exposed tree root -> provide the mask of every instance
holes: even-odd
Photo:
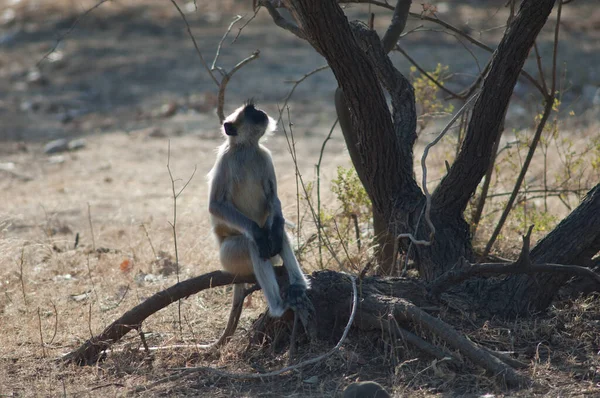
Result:
[[[360,301],[352,329],[364,331],[383,330],[392,333],[427,354],[439,359],[449,360],[456,364],[461,363],[458,358],[462,356],[495,376],[501,384],[511,387],[527,384],[527,379],[514,370],[523,366],[504,355],[497,355],[469,340],[450,325],[426,312],[421,308],[435,308],[435,304],[428,300],[427,289],[419,281],[401,278],[368,277],[360,281],[359,291]],[[66,355],[63,360],[81,365],[92,364],[98,360],[101,353],[131,330],[136,328],[149,316],[170,304],[207,288],[235,283],[252,283],[254,278],[236,278],[223,272],[217,271],[184,281],[156,294],[127,312],[98,335],[87,341],[76,350]],[[321,340],[339,340],[342,335],[351,315],[353,304],[351,281],[346,275],[330,271],[323,271],[312,274],[312,288],[308,291],[309,297],[315,308],[315,337]],[[456,356],[425,341],[410,329],[424,331],[436,335],[448,346],[457,350],[461,354]],[[257,326],[264,337],[274,330],[269,326],[282,321],[264,316]],[[289,332],[284,339],[289,343]]]
[[[489,276],[507,274],[513,275],[522,274],[526,274],[530,275],[542,273],[564,274],[583,277],[594,282],[600,286],[600,275],[588,268],[575,265],[547,264],[532,264],[530,256],[530,239],[533,228],[533,224],[524,237],[523,235],[523,245],[518,259],[514,262],[502,263],[487,263],[471,264],[463,258],[458,266],[453,269],[448,271],[435,280],[431,285],[430,290],[433,295],[438,296],[445,290],[466,280],[479,276]]]

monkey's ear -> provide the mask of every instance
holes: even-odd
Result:
[[[230,122],[226,122],[225,124],[224,122],[224,127],[225,133],[229,136],[236,136],[237,134],[237,129],[234,125],[234,124]]]

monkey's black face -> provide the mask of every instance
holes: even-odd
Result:
[[[235,142],[237,143],[258,141],[268,129],[271,130],[275,127],[269,125],[275,122],[263,111],[255,107],[254,103],[249,101],[239,108],[227,118],[223,126],[224,133],[230,137],[236,137]]]
[[[237,136],[238,132],[237,133],[237,129],[234,124],[230,122],[226,122],[225,124],[224,122],[224,127],[225,133],[229,136]]]
[[[266,113],[261,110],[255,108],[254,104],[250,103],[245,106],[243,111],[244,115],[244,119],[252,124],[257,125],[268,125],[268,117]]]

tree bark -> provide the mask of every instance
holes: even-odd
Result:
[[[500,134],[502,121],[516,82],[535,40],[546,21],[556,0],[524,0],[517,15],[505,34],[493,55],[489,73],[484,80],[481,93],[475,104],[462,147],[447,176],[441,181],[432,198],[432,208],[461,217],[470,199],[487,170],[492,158],[492,149]]]
[[[424,202],[423,194],[414,180],[412,149],[415,133],[410,121],[414,118],[414,99],[410,86],[403,88],[404,82],[383,51],[371,37],[374,33],[358,24],[349,24],[338,4],[332,0],[286,0],[286,5],[303,31],[303,35],[326,59],[338,81],[352,129],[352,135],[345,138],[356,168],[377,212],[388,222],[388,230],[393,234],[404,232],[412,233]],[[504,111],[508,105],[513,88],[532,45],[552,9],[555,0],[532,1],[526,0],[494,54],[489,73],[484,82],[481,95],[476,102],[462,149],[456,161],[432,197],[432,221],[438,231],[433,246],[419,248],[419,272],[424,279],[433,280],[455,264],[460,257],[472,259],[471,235],[462,214],[469,200],[489,166],[493,146],[497,139]],[[394,109],[393,119],[388,110],[381,84],[390,92]],[[417,237],[428,239],[429,231],[423,222]]]
[[[381,220],[387,223],[387,230],[393,235],[404,232],[413,233],[424,203],[424,197],[413,176],[414,100],[412,89],[403,76],[392,65],[375,33],[360,24],[348,22],[343,12],[334,0],[283,0],[302,31],[302,36],[327,60],[339,84],[336,100],[338,114],[346,113],[348,127],[344,135],[352,160]],[[517,14],[492,57],[489,70],[475,104],[464,141],[456,160],[432,196],[431,219],[436,229],[433,245],[417,247],[418,264],[421,277],[430,282],[454,266],[460,258],[473,259],[469,227],[463,217],[463,212],[492,161],[492,151],[499,138],[501,124],[516,82],[535,40],[552,10],[555,0],[523,0]],[[469,292],[479,299],[483,291],[487,293],[481,304],[495,314],[520,315],[531,309],[538,310],[546,308],[558,287],[565,282],[565,277],[544,275],[533,277],[516,276],[500,281],[475,281],[476,289]],[[574,213],[531,252],[533,262],[576,264],[582,257],[589,258],[600,242],[594,225],[585,222],[596,218],[591,213],[599,195],[592,191],[580,210]],[[587,236],[581,246],[557,244],[562,239],[571,239],[578,225]],[[422,219],[417,238],[428,239],[430,232]],[[392,100],[393,115],[389,112],[382,88],[388,91]],[[496,299],[503,296],[507,301]]]
[[[356,168],[363,183],[374,205],[384,218],[392,220],[395,210],[403,209],[412,211],[422,194],[412,176],[412,157],[408,158],[399,155],[402,153],[392,122],[392,118],[372,63],[359,46],[344,13],[334,0],[288,0],[286,4],[298,22],[311,45],[325,57],[333,72],[343,93],[353,133],[351,145],[355,146],[359,161]],[[397,199],[410,197],[414,200],[402,201]],[[406,116],[416,118],[414,113]]]
[[[559,289],[571,276],[558,273],[549,273],[530,276],[514,275],[499,281],[494,281],[485,279],[469,281],[464,285],[466,293],[478,298],[473,309],[492,315],[498,315],[506,317],[526,316],[532,313],[543,311],[549,306]],[[533,248],[530,255],[532,263],[548,263],[582,265],[588,264],[590,259],[600,251],[600,183],[587,194],[587,195],[577,208]]]

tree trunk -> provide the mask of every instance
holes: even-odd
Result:
[[[490,315],[499,315],[511,317],[530,315],[530,313],[544,311],[550,304],[559,289],[571,277],[565,274],[549,273],[530,276],[520,275],[514,275],[499,281],[477,280],[467,282],[464,287],[466,293],[478,298],[476,305],[482,311]],[[551,232],[533,248],[530,255],[532,263],[552,263],[578,265],[584,265],[600,251],[600,183],[589,192],[580,205]]]
[[[405,232],[413,233],[424,203],[423,194],[414,180],[412,148],[415,136],[414,115],[414,96],[410,84],[392,65],[375,33],[358,24],[349,24],[343,12],[334,0],[286,0],[286,5],[302,29],[305,37],[326,59],[340,86],[336,98],[342,93],[352,133],[344,135],[356,169],[377,211],[388,223],[388,231],[392,234]],[[554,0],[533,1],[525,0],[517,16],[494,54],[489,73],[484,82],[481,94],[475,104],[470,124],[460,154],[447,175],[432,196],[432,221],[438,231],[433,246],[418,248],[420,275],[427,280],[432,280],[452,267],[461,256],[472,260],[471,235],[462,213],[489,165],[493,146],[498,137],[498,132],[514,86],[533,43],[551,11]],[[381,85],[390,93],[394,114],[390,116]],[[423,221],[417,237],[427,239],[430,232]],[[340,104],[336,103],[339,115]]]
[[[314,48],[325,57],[339,84],[335,99],[338,115],[346,113],[344,136],[355,167],[374,205],[374,211],[387,225],[387,240],[399,233],[413,233],[425,202],[424,196],[414,179],[412,147],[415,139],[415,113],[412,88],[406,79],[391,63],[376,33],[357,23],[349,23],[335,0],[283,0],[303,32],[301,37],[309,41]],[[453,267],[461,257],[473,259],[469,227],[463,217],[463,212],[492,161],[492,151],[501,131],[500,127],[516,82],[535,40],[552,10],[555,0],[525,0],[493,55],[489,70],[473,109],[466,135],[457,159],[432,195],[431,220],[436,229],[433,245],[416,247],[420,276],[429,282]],[[545,276],[533,278],[515,276],[499,282],[476,282],[477,288],[469,291],[496,315],[521,315],[529,309],[540,310],[546,308],[558,287],[565,282],[564,276]],[[583,257],[590,257],[599,240],[594,225],[584,223],[597,215],[590,214],[599,196],[593,191],[579,212],[575,212],[533,250],[532,261],[575,263]],[[583,225],[582,233],[589,229],[588,238],[583,246],[556,244],[562,239],[571,238],[577,228],[572,225]],[[422,219],[416,237],[428,240],[430,231]],[[391,115],[382,88],[390,93],[393,111]],[[497,297],[506,297],[504,302]]]

